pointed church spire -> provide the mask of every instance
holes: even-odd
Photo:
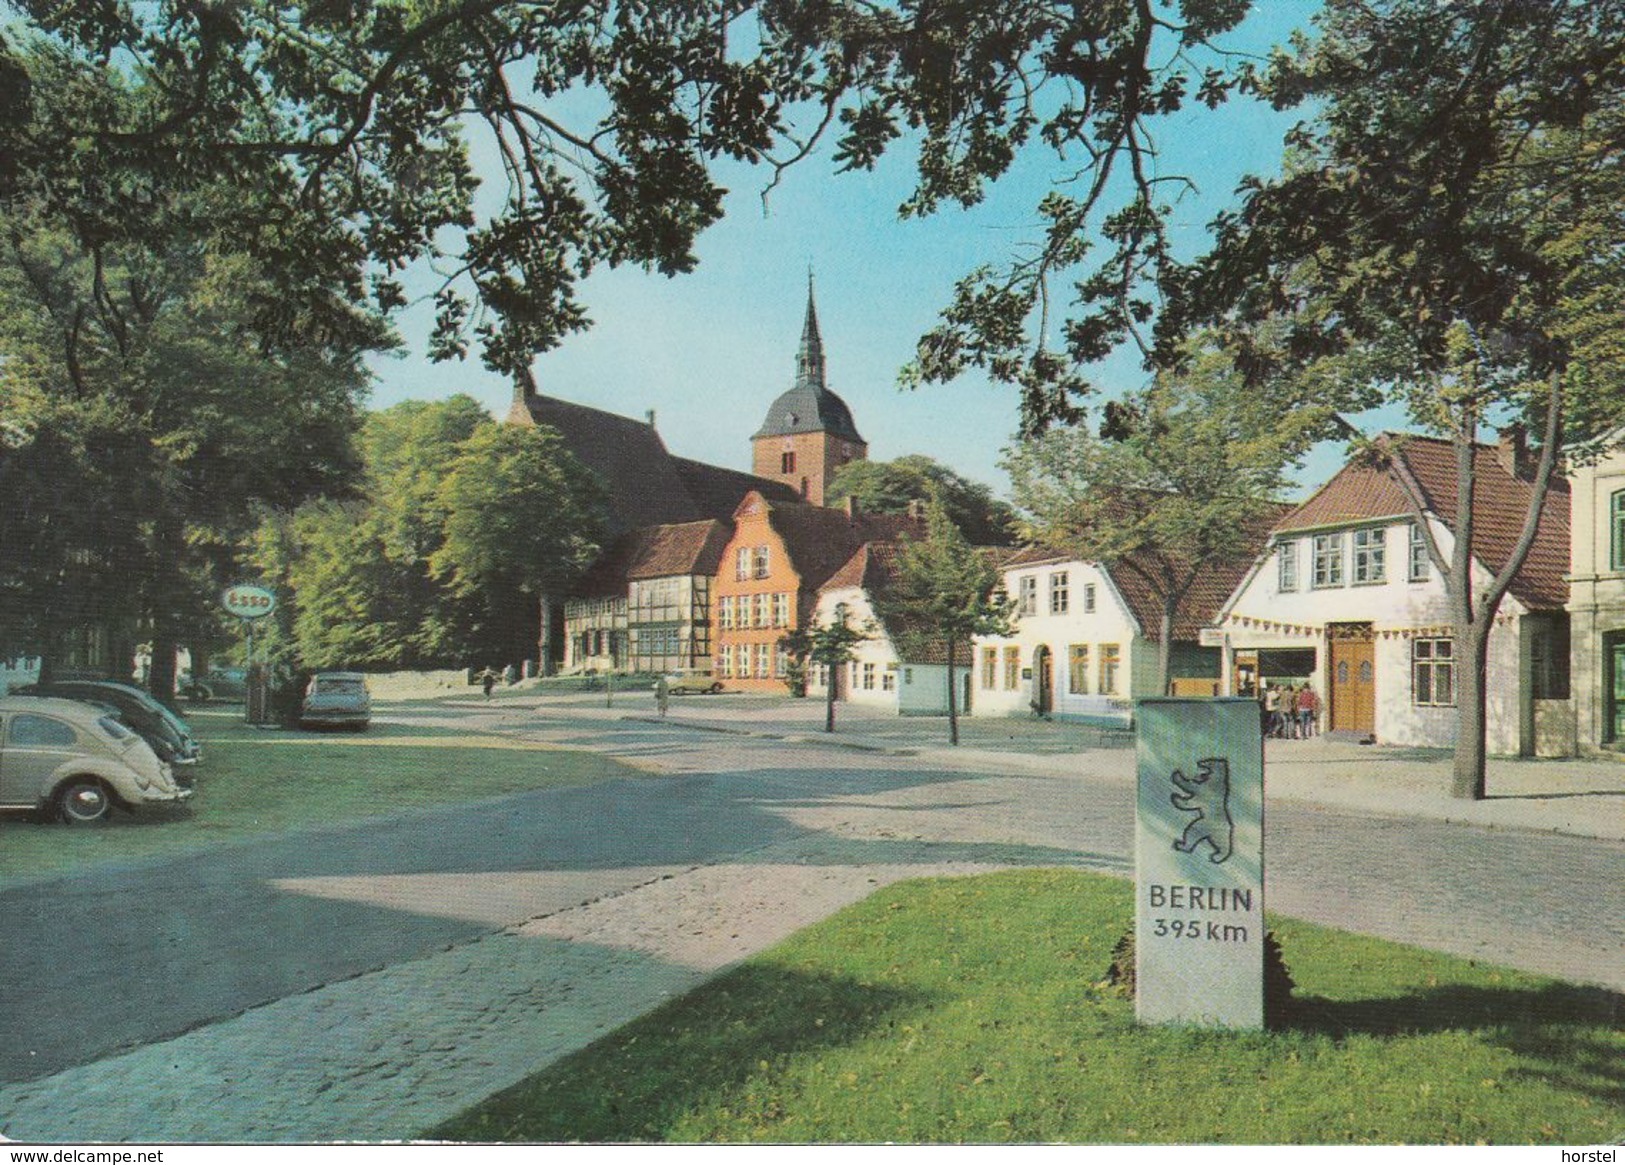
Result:
[[[809,268],[808,283],[808,298],[802,339],[797,358],[796,387],[824,390],[826,386],[825,362],[815,305],[812,273]]]

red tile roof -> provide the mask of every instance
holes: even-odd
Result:
[[[1351,462],[1274,528],[1277,534],[1390,518],[1406,518],[1411,511],[1393,468],[1363,460]],[[1508,561],[1519,536],[1533,489],[1532,481],[1510,471],[1496,445],[1479,444],[1474,448],[1473,554],[1490,571],[1498,571]],[[1566,479],[1554,475],[1530,554],[1511,584],[1512,593],[1530,610],[1560,609],[1568,600],[1570,491]],[[1424,507],[1453,530],[1458,516],[1454,444],[1444,439],[1408,434],[1383,434],[1379,445],[1406,462],[1422,490]]]
[[[732,523],[713,520],[704,521],[643,527],[630,531],[614,541],[596,561],[578,589],[580,597],[625,596],[628,584],[632,580],[685,575],[716,575],[723,551],[732,536]]]
[[[872,599],[876,614],[900,658],[909,663],[929,665],[945,665],[947,661],[947,640],[919,621],[888,617],[884,609],[884,592],[897,580],[900,545],[897,541],[876,541],[864,544],[822,587],[822,592],[860,586]],[[956,661],[963,664],[967,659],[961,658]]]
[[[1245,551],[1232,560],[1207,565],[1187,591],[1176,614],[1173,631],[1175,641],[1197,641],[1201,628],[1209,626],[1226,600],[1250,570],[1273,525],[1292,507],[1283,504],[1269,507],[1254,524],[1252,531],[1241,541]],[[1112,564],[1098,564],[1123,599],[1146,639],[1160,641],[1163,600],[1146,575],[1157,576],[1168,563],[1161,554],[1149,550],[1135,552]],[[1078,554],[1040,544],[1028,544],[1004,561],[1005,570],[1083,560]],[[1179,560],[1172,560],[1173,569],[1180,570]]]
[[[902,515],[874,515],[862,513],[850,517],[845,510],[805,504],[769,501],[767,511],[768,522],[781,537],[803,588],[813,591],[820,589],[847,564],[865,543],[875,541],[894,541],[906,534],[924,535],[923,521]]]
[[[587,406],[539,394],[530,394],[515,403],[509,419],[528,419],[559,431],[570,451],[601,479],[608,494],[612,534],[642,527],[706,519],[729,520],[744,494],[753,489],[778,502],[799,500],[789,486],[740,472],[671,455],[652,424]]]

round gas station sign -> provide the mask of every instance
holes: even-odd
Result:
[[[246,619],[257,619],[270,615],[275,609],[277,604],[275,594],[267,588],[252,584],[239,584],[228,588],[222,595],[222,605],[229,614]]]

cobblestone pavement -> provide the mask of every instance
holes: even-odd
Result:
[[[983,747],[941,759],[920,736],[918,757],[893,753],[907,743],[796,741],[764,715],[725,726],[750,737],[622,718],[640,711],[498,700],[489,707],[403,706],[391,714],[597,749],[653,775],[582,789],[528,794],[150,866],[179,907],[157,911],[102,943],[63,940],[62,909],[78,910],[75,926],[95,929],[132,901],[107,900],[130,870],[63,881],[42,907],[0,894],[7,939],[0,947],[6,982],[49,968],[76,972],[26,1016],[0,1009],[0,1133],[37,1140],[275,1141],[408,1138],[833,910],[900,878],[1041,864],[1128,872],[1133,754],[1117,749],[1035,755]],[[1520,830],[1484,830],[1368,812],[1333,801],[1272,807],[1270,907],[1277,911],[1625,990],[1625,942],[1612,889],[1625,880],[1625,845]],[[189,996],[190,973],[206,987],[158,1024],[107,1034],[96,1029],[127,1009],[77,1008],[91,990],[157,974],[159,996]],[[3,1058],[20,1044],[53,1060]],[[140,935],[157,924],[161,940],[143,947]]]

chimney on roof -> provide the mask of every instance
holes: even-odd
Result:
[[[656,411],[650,408],[646,413],[647,422],[650,428],[656,428]]]
[[[1533,466],[1525,428],[1520,424],[1514,424],[1499,430],[1496,451],[1497,460],[1507,472],[1516,478],[1525,479],[1531,476]]]
[[[844,509],[849,519],[855,520],[861,513],[858,498],[854,495],[848,494],[845,499]]]

